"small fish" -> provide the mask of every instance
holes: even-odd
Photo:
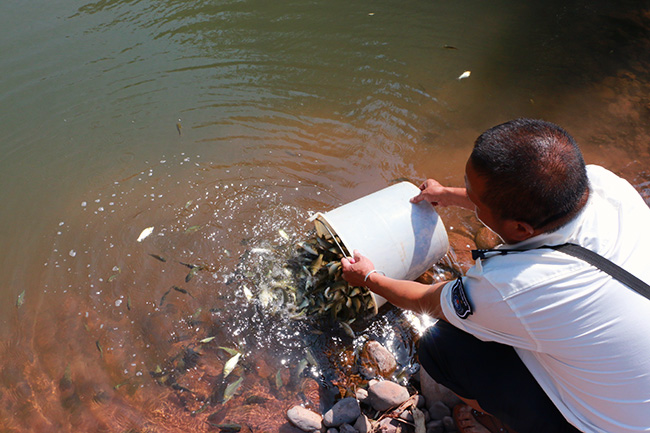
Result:
[[[189,282],[196,274],[199,268],[194,266],[186,276],[185,278],[185,282]]]
[[[243,381],[243,377],[240,377],[239,379],[227,386],[225,390],[224,395],[223,403],[225,403],[231,399],[240,386]]]
[[[214,340],[216,337],[214,336],[210,336],[212,337],[208,337],[201,340],[200,341],[201,344],[205,344],[210,342]]]
[[[155,254],[151,254],[151,252],[149,255],[154,258],[162,262],[166,262],[166,259],[161,256]]]
[[[191,226],[186,229],[185,232],[187,234],[195,232],[201,229],[202,227],[202,225],[193,225],[195,226]]]
[[[453,50],[457,50],[458,48],[454,46],[450,45],[443,45],[443,48]]]
[[[235,356],[238,354],[240,354],[240,352],[235,349],[228,348],[226,347],[220,346],[219,348],[225,351],[231,355],[231,356]]]
[[[239,360],[241,356],[241,353],[237,353],[237,354],[227,361],[225,365],[224,366],[223,373],[223,377],[226,378],[233,370],[236,367]]]
[[[235,433],[241,431],[241,425],[237,424],[217,424],[209,422],[209,424],[213,427],[220,429],[221,433]]]
[[[99,341],[98,339],[96,342],[96,347],[100,353],[100,357],[104,358],[103,357],[103,350]]]
[[[468,71],[464,71],[458,78],[458,80],[461,80],[470,77],[471,73],[471,71],[467,70]]]
[[[110,276],[107,281],[110,282],[111,282],[116,279],[119,275],[119,271],[118,273]]]
[[[24,304],[25,298],[25,290],[23,290],[18,296],[16,302],[16,307],[19,308]]]
[[[276,389],[280,390],[283,386],[282,374],[282,370],[280,369],[279,369],[276,374],[275,379],[275,383]]]
[[[182,135],[182,126],[180,122],[177,122],[176,124],[176,128],[180,137],[181,133]]]
[[[191,200],[187,201],[184,207],[184,209],[187,209],[192,205],[193,201],[194,200]]]
[[[347,335],[354,339],[355,337],[354,331],[352,329],[349,324],[348,324],[344,322],[339,322],[341,326]]]
[[[279,229],[278,232],[282,238],[286,239],[284,240],[289,240],[290,238],[288,234],[282,229]]]
[[[132,307],[131,299],[130,296],[127,296],[127,309],[130,311]]]
[[[175,285],[171,288],[178,292],[185,294],[187,294],[193,297],[187,290]]]
[[[161,298],[161,300],[159,306],[162,306],[167,296],[171,291],[172,290],[171,288],[165,292]]]
[[[141,242],[153,232],[154,228],[153,225],[152,227],[148,227],[143,230],[140,234],[137,239],[137,242]]]
[[[264,397],[255,395],[251,395],[245,400],[244,404],[248,405],[255,404],[262,404],[268,401],[268,399]]]

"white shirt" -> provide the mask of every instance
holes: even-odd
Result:
[[[477,261],[463,279],[466,294],[475,312],[462,320],[454,310],[451,298],[451,284],[446,284],[441,296],[442,308],[449,322],[482,340],[493,341],[513,346],[527,367],[568,421],[584,432],[650,432],[650,301],[582,260],[548,249],[533,250],[496,256]],[[543,234],[506,248],[528,248],[572,242],[596,252],[622,267],[644,281],[650,283],[650,209],[630,183],[601,167],[588,165],[587,171],[590,183],[590,198],[576,218],[555,232]]]

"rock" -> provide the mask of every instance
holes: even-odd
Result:
[[[368,391],[370,404],[375,410],[382,411],[386,410],[399,405],[409,398],[409,393],[407,389],[394,382],[386,381],[381,381],[369,387]]]
[[[402,423],[392,418],[383,418],[379,423],[377,432],[388,433],[402,433]]]
[[[426,401],[425,397],[423,395],[419,394],[415,396],[415,401],[416,407],[421,409],[421,408],[425,407]]]
[[[444,427],[442,420],[435,420],[428,422],[426,425],[426,433],[444,433],[445,430]]]
[[[356,421],[354,424],[354,428],[360,433],[368,433],[372,431],[372,425],[370,421],[366,415],[362,414]]]
[[[262,378],[267,379],[273,374],[272,370],[268,365],[264,359],[260,358],[258,358],[255,364],[255,371],[256,369],[258,375]]]
[[[349,397],[340,400],[328,411],[323,415],[323,424],[327,427],[337,427],[345,423],[354,423],[361,414],[359,403],[354,397]]]
[[[312,432],[315,430],[320,430],[322,425],[323,420],[321,415],[299,406],[295,406],[287,411],[287,417],[292,424],[304,431],[308,432]]]
[[[368,399],[368,392],[366,389],[360,388],[356,391],[355,395],[357,400],[361,403],[365,403],[369,404]]]
[[[400,413],[399,418],[412,423],[414,419],[413,415],[410,410],[404,410],[404,411]]]
[[[358,433],[356,429],[352,426],[350,424],[344,423],[339,428],[339,433]]]
[[[498,245],[502,242],[499,236],[493,231],[486,227],[481,227],[477,232],[474,238],[475,243],[477,248],[482,249],[491,249]]]
[[[396,370],[397,366],[395,358],[386,348],[376,341],[368,341],[364,346],[359,356],[359,371],[365,378],[374,378],[378,376],[387,378]]]
[[[428,411],[430,415],[433,420],[441,420],[447,416],[451,416],[451,410],[446,404],[441,401],[437,401],[428,406]]]
[[[451,416],[447,416],[442,419],[443,427],[444,425],[445,432],[455,432],[456,430],[456,426],[454,421],[452,417]]]
[[[450,408],[452,408],[457,404],[462,403],[462,401],[450,390],[437,382],[428,374],[423,367],[420,371],[420,383],[422,394],[426,400],[429,407],[436,402],[441,401]]]
[[[339,433],[339,432],[336,428],[332,427],[328,429],[326,433]]]
[[[454,252],[459,269],[456,269],[463,275],[473,266],[474,262],[471,256],[471,250],[476,249],[476,245],[473,240],[458,233],[449,232],[448,237],[450,245],[450,249]]]

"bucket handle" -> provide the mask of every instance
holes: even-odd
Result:
[[[315,217],[314,222],[320,223],[327,231],[330,235],[332,239],[336,244],[340,251],[343,256],[346,256],[345,250],[342,247],[337,240],[335,236],[330,229],[327,224]]]

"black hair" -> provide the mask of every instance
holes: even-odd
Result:
[[[485,176],[486,185],[484,196],[478,198],[502,219],[508,219],[526,222],[536,229],[546,226],[570,214],[576,209],[588,187],[588,182],[584,160],[575,140],[562,128],[552,123],[541,120],[520,118],[498,125],[486,131],[477,138],[469,160],[479,176]]]

